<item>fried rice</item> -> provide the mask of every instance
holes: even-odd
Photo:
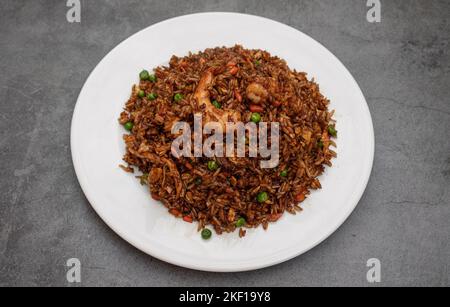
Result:
[[[130,132],[123,136],[126,148],[124,159],[127,165],[121,167],[129,173],[137,169],[143,174],[138,176],[141,183],[148,186],[152,198],[159,201],[167,207],[169,213],[190,223],[198,221],[198,231],[211,226],[218,234],[239,230],[239,236],[244,236],[247,228],[262,226],[266,230],[269,224],[280,219],[285,212],[295,214],[303,209],[299,206],[308,196],[311,190],[320,189],[321,185],[318,178],[336,155],[332,148],[337,146],[333,140],[336,134],[333,112],[328,110],[329,100],[320,93],[318,84],[307,78],[306,73],[291,70],[285,61],[262,50],[249,50],[237,45],[231,48],[217,47],[183,57],[172,56],[168,65],[155,68],[152,77],[141,76],[140,84],[133,86],[131,96],[119,118],[120,125],[128,125]],[[216,157],[212,159],[207,157],[175,158],[171,153],[171,145],[176,136],[171,133],[172,125],[179,120],[193,125],[194,113],[202,113],[206,120],[228,121],[238,119],[245,123],[250,121],[253,113],[258,112],[264,122],[276,122],[280,124],[279,151],[280,159],[277,168],[265,169],[260,167],[261,157],[254,158]],[[209,110],[210,105],[200,104],[202,93],[219,106],[220,111]],[[211,170],[207,165],[213,160],[219,168]],[[267,196],[262,202],[257,199],[262,192]]]

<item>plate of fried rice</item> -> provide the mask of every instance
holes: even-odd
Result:
[[[91,73],[81,91],[73,115],[71,133],[71,147],[74,166],[80,184],[89,202],[102,219],[121,237],[139,249],[166,262],[197,270],[224,272],[253,270],[277,264],[298,256],[319,244],[339,228],[350,215],[362,197],[370,176],[374,154],[374,134],[370,112],[360,88],[350,73],[334,55],[314,39],[287,25],[261,17],[232,13],[203,13],[178,17],[161,22],[136,33],[113,49]]]

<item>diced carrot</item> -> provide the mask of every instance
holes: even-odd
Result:
[[[282,105],[281,101],[276,100],[272,102],[272,104],[274,107],[278,107]]]
[[[159,197],[160,196],[155,193],[151,193],[151,195],[153,199],[158,201],[162,199]]]
[[[303,202],[306,198],[305,194],[301,193],[299,194],[295,197],[295,201],[299,202]]]
[[[241,95],[239,91],[236,89],[234,92],[235,96],[239,103],[240,102],[241,104],[242,100],[243,100]]]
[[[236,62],[232,61],[230,61],[225,65],[228,67],[235,67],[236,66]]]
[[[260,113],[264,112],[264,108],[262,106],[253,104],[249,106],[250,111],[252,112],[256,112]]]
[[[185,222],[192,223],[193,222],[193,218],[190,216],[184,216],[183,219]]]
[[[279,220],[282,216],[284,214],[280,213],[278,214],[273,214],[269,216],[269,221],[271,222],[275,222]]]
[[[237,66],[232,66],[234,67],[231,67],[229,71],[231,75],[236,75],[238,73],[239,69]]]
[[[179,217],[181,214],[179,210],[175,209],[171,209],[170,208],[169,213],[177,217]]]

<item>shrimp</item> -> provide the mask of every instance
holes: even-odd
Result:
[[[269,95],[268,91],[264,88],[264,86],[258,83],[254,82],[250,84],[249,84],[246,90],[246,94],[248,99],[252,101],[255,104],[261,104],[265,102],[268,99]]]
[[[199,107],[202,107],[204,104],[205,124],[209,122],[218,122],[224,131],[226,128],[226,123],[230,120],[236,123],[236,122],[240,121],[240,115],[238,112],[230,110],[222,110],[215,107],[211,102],[209,93],[208,88],[213,82],[214,75],[211,69],[208,69],[203,75],[200,80],[198,85],[194,96],[196,99]]]

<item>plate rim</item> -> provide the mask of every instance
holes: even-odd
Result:
[[[297,257],[315,248],[326,240],[340,228],[355,210],[367,188],[373,168],[375,152],[375,137],[372,116],[366,99],[359,85],[353,76],[344,64],[329,50],[321,43],[315,39],[301,31],[293,27],[283,23],[269,18],[251,14],[232,12],[223,12],[215,11],[209,12],[197,13],[182,15],[163,20],[146,27],[127,37],[107,52],[91,71],[85,81],[77,98],[72,117],[70,135],[71,157],[77,179],[82,190],[90,205],[106,225],[124,240],[139,250],[162,261],[181,267],[200,271],[213,272],[240,272],[256,270],[276,265],[287,261]],[[75,147],[75,129],[80,99],[86,89],[87,85],[100,65],[117,49],[128,40],[153,27],[179,19],[190,17],[202,16],[205,15],[238,15],[242,17],[248,17],[260,19],[264,21],[278,24],[296,31],[298,34],[303,35],[314,41],[344,69],[351,81],[355,85],[357,90],[363,101],[362,106],[368,120],[369,135],[369,159],[364,174],[364,179],[359,191],[355,192],[351,200],[353,204],[346,214],[319,240],[313,244],[288,255],[267,261],[250,264],[244,264],[237,267],[221,267],[186,263],[166,256],[154,250],[150,251],[147,247],[124,233],[104,214],[96,206],[87,184],[84,180]]]

